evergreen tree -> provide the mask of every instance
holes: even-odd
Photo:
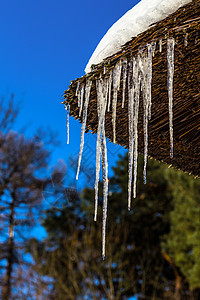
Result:
[[[197,295],[199,291],[195,290],[200,288],[200,185],[199,180],[195,180],[189,176],[182,173],[178,172],[171,182],[173,193],[174,203],[174,207],[170,214],[170,232],[165,236],[163,244],[163,249],[169,256],[182,273],[187,279],[191,293],[191,299]],[[180,275],[178,283],[180,289],[184,282],[183,278]],[[181,293],[179,297],[181,300]]]
[[[199,193],[199,183],[192,184],[193,179],[186,175],[177,175],[177,171],[169,169],[167,166],[151,160],[148,161],[148,185],[143,185],[143,178],[139,175],[137,190],[137,199],[133,201],[133,211],[127,212],[127,156],[117,161],[117,166],[113,169],[114,173],[110,180],[107,235],[107,250],[105,263],[101,258],[101,240],[102,186],[100,186],[100,204],[97,223],[93,223],[94,195],[94,190],[85,188],[80,198],[74,195],[73,201],[69,200],[65,207],[59,211],[52,209],[47,211],[43,223],[47,232],[47,238],[41,242],[34,240],[31,245],[31,250],[36,263],[35,269],[42,274],[50,276],[53,280],[53,287],[51,293],[52,299],[81,299],[85,296],[92,299],[124,299],[137,294],[139,299],[177,299],[176,297],[181,295],[182,299],[198,299],[198,279],[195,294],[190,287],[190,280],[187,274],[168,251],[169,247],[167,243],[171,235],[175,236],[172,217],[178,213],[177,209],[178,201],[176,190],[179,186],[179,199],[186,193],[191,195]],[[138,173],[142,174],[143,161],[140,156]],[[176,249],[184,255],[184,234],[182,240],[182,248]],[[195,252],[195,235],[198,233],[194,233],[194,240],[190,245]],[[192,214],[190,214],[189,222],[194,230]],[[198,264],[193,268],[198,276]],[[196,254],[190,251],[193,261]],[[178,285],[180,277],[182,284]]]

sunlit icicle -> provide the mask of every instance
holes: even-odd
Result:
[[[81,116],[83,105],[84,96],[85,88],[85,84],[83,84],[81,85],[80,94],[80,98],[79,102],[80,100],[79,105],[79,118]]]
[[[108,86],[108,79],[104,77],[104,80],[101,78],[96,80],[97,100],[97,106],[99,107],[98,116],[98,125],[97,134],[96,153],[96,171],[95,190],[95,204],[94,221],[98,220],[97,219],[98,199],[98,188],[99,180],[100,166],[101,146],[102,126],[104,124],[105,120],[105,114],[107,102]]]
[[[120,60],[115,66],[113,72],[113,92],[112,109],[112,115],[113,133],[113,142],[115,145],[116,139],[116,117],[117,99],[117,94],[120,88],[121,71],[122,67],[122,61]]]
[[[67,112],[67,144],[69,144],[69,123],[70,109],[70,105],[68,104],[66,108]]]
[[[151,117],[151,110],[152,104],[151,93],[152,77],[152,52],[153,54],[152,45],[150,44],[147,45],[148,51],[148,68],[147,73],[148,71],[147,88],[147,94],[148,110],[148,118],[150,121]]]
[[[159,51],[161,54],[162,50],[162,39],[160,39],[159,42]]]
[[[122,108],[124,108],[125,98],[126,83],[127,75],[127,60],[125,57],[123,60],[123,85],[122,100]]]
[[[134,131],[134,171],[133,190],[133,198],[136,198],[137,177],[137,173],[138,155],[138,116],[139,108],[140,90],[140,85],[141,77],[139,73],[140,72],[138,62],[134,61],[133,68],[133,79],[135,88],[134,95],[134,100],[135,104],[134,105],[134,125],[133,123]]]
[[[174,68],[174,50],[175,42],[174,38],[169,38],[167,41],[167,52],[168,70],[168,88],[169,106],[169,122],[170,140],[170,157],[173,158],[173,86]]]
[[[110,111],[111,99],[112,84],[112,80],[113,76],[112,71],[111,69],[110,73],[108,85],[109,85],[108,100],[108,111],[107,109],[108,113]]]
[[[102,253],[103,261],[105,258],[105,254],[106,236],[106,230],[107,212],[108,193],[108,169],[107,150],[104,123],[103,122],[102,126],[101,149],[102,162],[103,176],[103,215],[102,234]]]
[[[148,145],[148,129],[149,109],[149,97],[148,92],[149,88],[148,84],[149,78],[149,71],[148,67],[149,63],[148,57],[143,53],[142,52],[139,58],[139,65],[141,73],[141,81],[143,96],[143,121],[144,141],[144,171],[143,169],[144,182],[146,185],[146,173],[147,163]]]
[[[78,96],[79,86],[80,88],[80,82],[78,81],[75,95]]]
[[[84,145],[84,138],[85,130],[87,119],[87,113],[90,96],[90,94],[92,83],[93,82],[89,80],[86,82],[85,93],[85,100],[83,110],[82,126],[81,131],[81,140],[79,156],[78,161],[78,165],[77,169],[76,180],[78,180],[78,176],[79,176],[81,162],[83,149]]]
[[[133,121],[134,101],[134,94],[133,75],[133,60],[131,59],[129,63],[128,78],[128,112],[129,132],[129,147],[128,166],[128,210],[132,209],[131,208],[131,198],[132,182],[132,178],[133,158],[133,148],[134,144],[133,125]]]

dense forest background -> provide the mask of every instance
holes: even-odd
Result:
[[[105,262],[101,258],[102,196],[102,183],[100,183],[100,204],[98,212],[98,222],[93,222],[94,198],[94,190],[90,187],[84,186],[80,192],[67,183],[72,176],[73,170],[66,164],[62,163],[49,168],[51,155],[56,147],[55,137],[52,133],[39,130],[30,138],[26,138],[23,133],[13,131],[12,128],[18,114],[18,110],[12,99],[8,101],[2,100],[0,104],[0,296],[1,300],[46,299],[179,299],[199,299],[200,295],[200,181],[153,160],[148,160],[148,183],[144,186],[142,177],[143,159],[139,156],[139,163],[137,191],[137,198],[133,203],[132,212],[127,212],[127,197],[128,163],[127,155],[119,157],[109,181],[109,196],[106,253]],[[44,237],[33,235],[35,228],[45,231]]]

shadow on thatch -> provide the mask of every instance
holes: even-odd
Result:
[[[149,123],[149,146],[148,150],[149,156],[166,163],[200,178],[200,85],[199,87],[200,78],[200,1],[194,0],[189,4],[184,6],[165,19],[155,24],[149,29],[124,45],[121,51],[114,55],[104,60],[101,64],[94,66],[92,72],[79,79],[72,81],[70,86],[64,95],[65,100],[63,103],[70,103],[71,110],[70,115],[81,121],[83,119],[79,115],[79,111],[75,94],[78,81],[85,82],[87,77],[93,80],[89,105],[88,109],[87,130],[91,130],[93,134],[96,133],[98,124],[97,111],[96,86],[95,80],[101,74],[107,74],[114,66],[119,59],[125,56],[129,62],[130,57],[134,56],[149,43],[153,41],[157,42],[156,52],[153,61],[152,100],[152,117]],[[176,41],[175,53],[174,94],[174,107],[173,111],[174,117],[174,159],[170,158],[168,99],[167,74],[167,54],[166,43],[168,37],[174,37]],[[124,109],[121,108],[122,96],[122,79],[118,98],[116,128],[116,139],[117,143],[127,148],[129,143],[128,122],[128,98],[126,90],[126,97]],[[139,129],[139,152],[143,154],[143,107],[141,98],[140,105],[138,131]],[[106,135],[111,142],[113,138],[112,121],[112,112],[106,112]],[[159,51],[159,40],[162,39],[162,52]]]

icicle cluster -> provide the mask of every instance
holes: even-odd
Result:
[[[121,81],[122,81],[122,108],[124,108],[126,93],[127,88],[128,102],[128,117],[129,139],[128,181],[128,209],[131,210],[131,197],[136,198],[137,169],[138,153],[138,116],[141,94],[143,99],[143,120],[144,142],[144,171],[143,169],[144,182],[146,185],[147,169],[148,143],[148,123],[151,118],[151,110],[152,102],[151,95],[152,73],[152,59],[155,54],[156,48],[156,42],[152,42],[151,44],[147,44],[146,48],[138,52],[138,56],[130,58],[129,63],[126,57],[119,60],[111,71],[107,71],[106,67],[104,67],[103,75],[96,79],[97,105],[98,125],[96,147],[96,168],[95,191],[95,201],[94,220],[97,221],[98,201],[98,191],[100,172],[100,163],[102,163],[103,177],[103,214],[102,237],[102,252],[103,260],[105,256],[106,224],[107,214],[108,192],[108,170],[107,151],[105,131],[105,122],[106,108],[108,112],[112,108],[113,143],[116,143],[116,121],[117,99]],[[82,124],[80,150],[76,178],[77,180],[79,175],[84,144],[84,137],[87,119],[87,114],[89,103],[92,81],[88,78],[85,84],[77,83],[76,95],[78,98],[79,116],[82,116]],[[170,151],[171,158],[173,156],[173,86],[174,64],[174,48],[175,42],[173,38],[169,38],[167,41],[168,80],[169,110]],[[68,141],[69,139],[69,107],[67,107],[68,113],[67,123],[68,133]],[[162,52],[162,38],[159,42],[159,52]]]
[[[78,161],[78,165],[76,177],[76,180],[78,180],[78,176],[79,176],[81,162],[83,149],[84,145],[84,136],[85,130],[87,119],[87,113],[89,101],[90,96],[90,92],[92,83],[93,82],[88,80],[86,83],[85,92],[85,99],[83,113],[82,123],[81,134],[81,140],[79,156]],[[84,94],[84,91],[83,92]]]

